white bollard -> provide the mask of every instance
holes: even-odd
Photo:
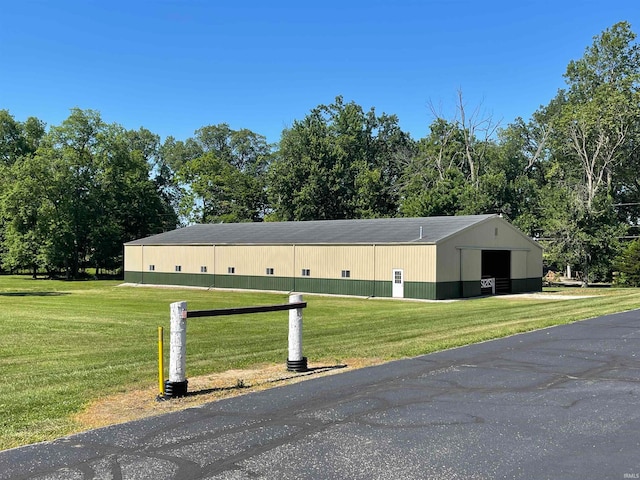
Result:
[[[170,355],[169,378],[165,383],[165,395],[168,397],[176,397],[185,396],[187,392],[186,367],[186,334],[187,302],[173,302],[170,307],[171,313],[170,336]]]
[[[307,358],[303,356],[302,345],[303,319],[302,308],[298,308],[289,310],[288,352],[287,367],[289,371],[303,372],[307,371]],[[298,294],[291,294],[289,297],[289,303],[299,303],[303,301],[302,295]]]

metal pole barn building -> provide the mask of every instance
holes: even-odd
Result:
[[[447,299],[478,296],[493,293],[518,293],[542,290],[542,247],[498,215],[469,215],[440,217],[221,224],[199,224],[125,243],[125,281],[131,283],[269,290],[365,296],[428,299]]]

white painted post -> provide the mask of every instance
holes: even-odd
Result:
[[[175,302],[170,305],[171,316],[170,333],[170,354],[169,377],[166,383],[165,394],[169,397],[185,396],[187,392],[187,382],[185,374],[186,370],[186,334],[187,302]]]
[[[287,369],[290,371],[302,372],[307,371],[307,358],[303,356],[302,345],[303,319],[302,308],[298,308],[289,310],[288,352]],[[299,303],[303,301],[302,295],[298,294],[291,294],[289,297],[289,303]]]
[[[302,360],[302,327],[303,329],[302,320],[302,309],[293,309],[289,311],[288,355],[288,359],[292,361],[298,361]],[[295,303],[302,302],[302,295],[293,294],[289,296],[289,303]]]

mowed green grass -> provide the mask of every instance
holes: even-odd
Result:
[[[165,362],[168,366],[169,303],[186,300],[189,310],[285,303],[289,296],[282,294],[174,289],[119,287],[118,282],[104,281],[73,282],[38,280],[15,276],[0,276],[0,449],[55,438],[79,430],[72,418],[95,400],[113,394],[157,385],[157,326],[165,327]],[[313,296],[304,296],[309,306],[304,312],[304,352],[312,365],[336,365],[350,358],[392,359],[408,357],[543,327],[640,307],[640,289],[559,289],[559,293],[598,295],[594,298],[567,301],[502,298],[485,298],[453,302],[420,302]],[[269,363],[281,363],[284,371],[287,354],[287,312],[193,319],[188,320],[187,377]]]

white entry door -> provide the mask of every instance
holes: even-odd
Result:
[[[397,298],[404,298],[404,286],[403,269],[393,269],[392,274],[392,297]]]

